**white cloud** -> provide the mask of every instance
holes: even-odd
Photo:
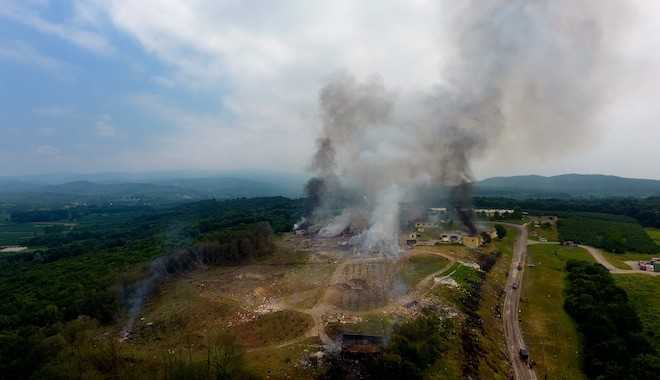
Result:
[[[116,136],[116,130],[111,123],[110,115],[103,115],[96,121],[95,126],[95,130],[97,135],[101,137],[108,138]]]
[[[295,169],[303,169],[313,150],[318,123],[318,91],[328,77],[337,71],[348,70],[360,77],[380,73],[387,85],[401,93],[443,82],[446,66],[454,54],[446,21],[461,4],[450,0],[382,1],[296,1],[264,2],[224,0],[73,0],[73,15],[67,23],[54,23],[39,16],[39,5],[22,6],[23,2],[11,1],[0,8],[0,14],[98,53],[107,54],[115,49],[98,26],[110,24],[139,43],[145,51],[160,60],[169,71],[153,74],[153,81],[169,91],[179,88],[206,93],[218,104],[216,112],[200,113],[154,95],[132,98],[134,105],[143,112],[155,115],[160,123],[179,127],[165,131],[145,149],[123,157],[127,165],[206,167],[286,166]],[[652,104],[658,95],[654,85],[660,75],[657,45],[660,10],[654,2],[635,0],[641,21],[624,26],[631,32],[622,55],[636,58],[621,75],[629,77],[629,86],[620,93],[630,94],[628,104],[611,102],[598,118],[615,126],[603,130],[602,143],[605,149],[590,159],[596,171],[606,171],[615,161],[629,163],[611,155],[625,134],[628,145],[632,136],[657,136],[656,120],[660,117]],[[557,171],[579,166],[584,151],[591,150],[593,143],[588,142],[583,151],[554,160],[515,157],[515,146],[497,149],[475,168],[480,176],[512,169],[520,172]],[[33,49],[0,46],[0,58],[20,56],[43,67],[57,66],[58,62],[34,53]],[[651,168],[659,157],[655,151],[655,139],[639,138],[637,151],[654,158],[635,165],[660,178],[660,169]],[[94,125],[97,136],[112,137],[116,132],[110,121],[101,119]],[[644,106],[645,112],[637,112],[631,104]]]
[[[0,18],[2,16],[29,26],[43,33],[53,35],[68,41],[83,48],[99,54],[109,54],[113,53],[115,49],[103,35],[94,29],[96,27],[90,22],[94,21],[91,15],[91,9],[81,6],[75,7],[76,15],[75,22],[58,23],[52,22],[39,16],[38,12],[49,4],[46,2],[29,2],[9,0],[0,7]]]
[[[149,147],[144,155],[169,158],[158,161],[176,165],[233,165],[242,165],[248,162],[255,166],[286,165],[290,168],[303,169],[314,148],[314,142],[319,122],[317,105],[319,89],[327,78],[338,71],[349,70],[359,75],[382,74],[390,86],[410,88],[438,80],[442,59],[437,24],[443,16],[435,2],[420,1],[409,3],[386,1],[371,4],[351,1],[315,2],[284,1],[276,4],[271,2],[195,1],[190,2],[142,0],[89,1],[102,10],[116,27],[134,38],[150,53],[166,64],[171,70],[153,79],[167,88],[180,87],[195,91],[199,89],[216,95],[218,112],[204,115],[184,108],[176,109],[177,117],[171,117],[173,105],[141,105],[141,109],[160,116],[163,122],[178,124],[181,128]],[[205,149],[194,149],[195,144],[204,145]],[[180,153],[183,157],[171,157],[175,153]]]

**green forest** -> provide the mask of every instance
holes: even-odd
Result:
[[[607,380],[632,379],[655,379],[660,371],[660,358],[647,338],[642,332],[642,327],[639,317],[629,301],[626,292],[617,286],[607,269],[599,264],[573,260],[566,264],[568,284],[564,306],[567,312],[575,321],[582,336],[583,352],[582,362],[584,371],[588,378]]]
[[[27,244],[45,248],[19,255],[0,256],[0,294],[7,295],[0,298],[0,379],[29,378],[61,378],[60,354],[71,347],[70,340],[83,333],[86,325],[109,324],[123,316],[133,285],[149,274],[152,261],[159,257],[168,272],[184,271],[199,261],[206,265],[232,265],[268,254],[272,251],[272,233],[288,231],[302,213],[304,201],[276,197],[220,201],[211,200],[158,209],[152,208],[119,212],[107,206],[64,213],[60,210],[19,215],[32,221],[49,220],[89,220],[73,228],[57,229],[33,238]],[[103,221],[102,214],[113,215],[110,222]]]
[[[514,208],[518,207],[532,213],[555,215],[562,212],[581,212],[616,215],[624,216],[635,220],[645,227],[660,227],[660,197],[636,198],[625,198],[621,197],[613,198],[557,198],[529,199],[523,200],[519,199],[492,197],[477,197],[474,202],[477,207],[492,208]]]
[[[660,247],[651,239],[643,228],[634,220],[627,220],[617,216],[610,218],[601,214],[594,214],[590,215],[580,214],[573,214],[566,217],[561,217],[557,224],[559,233],[560,239],[564,241],[574,241],[608,250],[615,253],[623,253],[630,251],[645,253],[656,253],[660,251]]]

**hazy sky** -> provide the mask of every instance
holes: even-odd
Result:
[[[62,172],[135,171],[174,169],[202,169],[215,170],[253,168],[303,171],[308,165],[320,127],[317,92],[337,72],[349,72],[361,79],[380,75],[387,86],[402,92],[443,83],[443,69],[453,56],[445,21],[456,11],[456,1],[349,1],[99,0],[0,0],[0,175],[11,175]],[[611,43],[613,79],[617,84],[593,117],[601,127],[596,137],[558,155],[542,156],[518,147],[512,137],[495,147],[474,167],[477,177],[514,174],[600,173],[660,179],[660,1],[629,0],[632,12],[621,19],[622,37]],[[559,140],[571,140],[572,135],[548,135]]]

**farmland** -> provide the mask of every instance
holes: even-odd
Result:
[[[659,246],[653,241],[642,227],[638,223],[634,222],[622,221],[620,217],[609,219],[607,217],[590,215],[592,216],[570,216],[560,219],[558,223],[558,227],[560,239],[575,241],[607,250],[612,252],[621,253],[628,251],[644,253],[655,253],[660,250]]]
[[[22,245],[31,239],[43,233],[44,226],[29,224],[18,224],[6,223],[4,224],[0,224],[0,245]]]
[[[528,247],[529,260],[534,266],[526,269],[522,297],[521,309],[522,325],[523,330],[530,354],[537,364],[536,372],[540,379],[546,376],[552,379],[580,379],[584,377],[580,369],[580,363],[576,354],[579,350],[579,340],[575,325],[569,315],[563,309],[565,281],[565,263],[570,259],[576,260],[593,261],[590,255],[584,250],[580,248],[569,248],[553,245],[532,245]]]
[[[640,275],[620,275],[614,277],[617,285],[625,290],[628,295],[631,304],[633,305],[639,316],[643,326],[645,335],[655,338],[650,339],[656,350],[660,351],[660,342],[658,339],[660,329],[660,299],[657,294],[660,294],[660,277],[655,277]]]

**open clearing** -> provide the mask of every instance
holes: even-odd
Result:
[[[539,227],[535,227],[534,222],[529,223],[527,227],[529,234],[529,240],[541,241],[544,239],[549,242],[554,241],[558,241],[559,239],[556,223],[551,223],[542,221],[539,223]]]
[[[208,342],[219,333],[233,334],[245,350],[247,364],[258,376],[282,378],[310,378],[315,368],[300,365],[303,359],[321,349],[323,344],[334,344],[332,338],[343,332],[388,335],[393,325],[418,314],[423,306],[435,305],[456,316],[458,312],[451,299],[433,296],[439,288],[449,289],[447,285],[435,284],[433,278],[453,274],[457,282],[462,283],[462,277],[476,274],[474,270],[459,263],[474,266],[480,254],[461,246],[452,245],[417,248],[406,251],[399,259],[354,255],[340,243],[346,238],[322,239],[286,235],[277,241],[279,248],[274,256],[246,265],[231,267],[211,267],[184,275],[165,283],[137,319],[134,329],[126,342],[128,352],[165,352],[173,347],[189,347],[192,356],[203,358]],[[506,360],[501,350],[493,356],[485,350],[490,357],[485,365],[506,378]],[[444,361],[438,364],[438,372],[459,379],[461,362]],[[499,324],[491,314],[498,295],[494,292],[495,299],[489,299],[482,310],[490,324]],[[502,345],[501,336],[482,335],[492,344]],[[462,357],[460,339],[449,356]],[[506,274],[499,273],[491,279],[496,282]],[[495,249],[495,244],[482,250],[490,253]],[[451,288],[450,292],[461,293],[461,288]],[[144,355],[135,360],[152,360]],[[499,246],[512,243],[511,237]]]
[[[654,277],[635,274],[613,276],[617,285],[623,288],[628,295],[630,301],[639,315],[641,321],[643,325],[645,334],[651,338],[650,340],[657,350],[660,350],[660,343],[658,337],[660,330],[660,293],[660,277]]]
[[[569,315],[563,310],[565,279],[565,265],[568,260],[573,260],[595,261],[583,248],[571,248],[554,245],[532,245],[528,247],[529,262],[533,266],[526,269],[523,285],[523,298],[521,302],[521,323],[531,357],[536,363],[536,372],[539,378],[558,379],[581,379],[585,376],[581,373],[578,353],[580,346],[576,327]]]
[[[449,260],[441,256],[428,254],[419,254],[411,257],[407,259],[407,265],[401,270],[401,275],[404,282],[408,288],[414,288],[421,280],[430,275],[443,269],[449,264]]]

